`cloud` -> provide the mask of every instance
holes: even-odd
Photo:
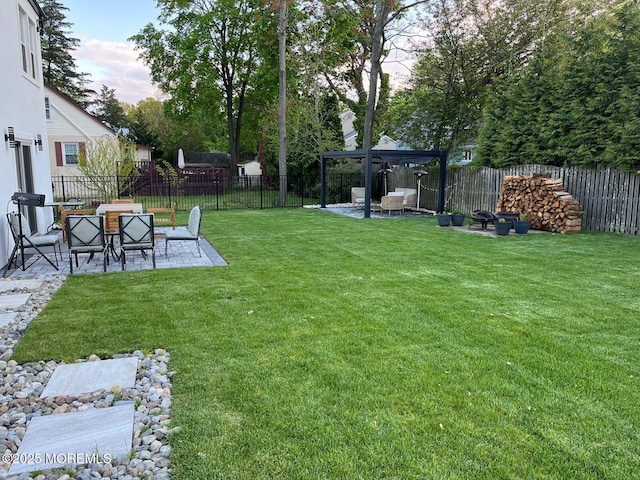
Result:
[[[159,90],[152,85],[149,70],[137,57],[139,53],[135,51],[132,43],[105,41],[90,39],[81,39],[81,46],[74,52],[79,72],[88,72],[92,81],[89,87],[99,92],[103,85],[115,90],[115,95],[118,100],[134,104],[143,99],[150,97],[161,98]]]

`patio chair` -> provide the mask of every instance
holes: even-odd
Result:
[[[165,247],[165,256],[168,256],[168,247],[169,241],[195,241],[196,243],[198,253],[201,258],[201,253],[199,241],[200,236],[199,233],[201,222],[202,212],[200,206],[194,206],[191,210],[189,216],[188,224],[186,229],[182,228],[174,230],[169,230],[166,232]]]
[[[119,198],[115,199],[112,199],[111,203],[114,204],[131,204],[135,203],[134,199],[132,198]]]
[[[146,250],[151,250],[153,268],[156,269],[154,227],[153,214],[120,214],[118,218],[119,222],[120,254],[121,265],[123,272],[126,268],[126,251],[140,250],[144,258]]]
[[[65,228],[67,233],[67,243],[69,255],[70,267],[70,273],[73,274],[73,257],[75,256],[76,267],[78,267],[78,254],[82,254],[89,253],[91,259],[95,253],[101,254],[103,262],[103,271],[106,272],[108,257],[107,244],[105,239],[104,224],[104,220],[102,216],[98,215],[68,215],[66,218]]]
[[[147,213],[154,213],[154,224],[156,225],[160,223],[170,224],[173,230],[177,229],[176,228],[176,224],[175,205],[174,208],[148,208]]]
[[[363,205],[365,202],[365,187],[352,187],[351,190],[351,203],[355,204],[356,205]]]
[[[92,209],[69,209],[60,204],[59,208],[60,214],[60,220],[62,228],[63,238],[63,242],[66,243],[67,241],[65,224],[66,226],[66,217],[69,215],[92,215],[96,212]]]
[[[381,211],[388,211],[389,217],[392,211],[398,211],[404,213],[404,192],[389,192],[388,196],[383,196],[381,199]]]
[[[29,230],[29,224],[27,218],[21,213],[12,212],[7,214],[7,218],[11,233],[14,240],[14,247],[9,262],[6,267],[4,273],[9,269],[12,263],[18,266],[18,255],[20,258],[22,271],[29,267],[24,264],[24,255],[30,249],[36,251],[39,255],[29,266],[33,265],[39,258],[43,258],[57,270],[58,264],[57,253],[55,247],[57,246],[62,260],[60,241],[58,234],[36,235],[27,234],[25,230]],[[41,249],[46,247],[53,247],[55,260],[55,264],[43,253]]]
[[[120,227],[119,224],[119,216],[124,213],[127,214],[133,214],[133,210],[125,210],[121,211],[107,210],[104,215],[105,221],[105,235],[112,255],[115,261],[119,260],[119,257],[116,251],[115,244],[115,237],[118,236]]]

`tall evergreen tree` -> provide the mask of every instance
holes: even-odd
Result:
[[[113,129],[117,131],[121,131],[126,126],[127,122],[126,114],[123,107],[115,96],[115,89],[110,89],[105,85],[103,85],[94,103],[95,107],[94,115]]]
[[[42,8],[48,19],[42,38],[42,51],[43,73],[45,83],[67,95],[84,108],[90,104],[90,98],[95,92],[85,86],[90,82],[87,73],[78,72],[72,52],[77,49],[80,44],[80,40],[70,36],[72,24],[67,21],[65,13],[69,9],[57,0],[42,0]]]

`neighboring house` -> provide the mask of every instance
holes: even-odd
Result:
[[[397,149],[397,145],[396,141],[391,138],[387,135],[383,134],[380,139],[377,145],[373,147],[373,149],[382,150],[395,150]]]
[[[238,176],[262,176],[262,170],[260,164],[258,160],[254,159],[254,160],[247,161],[238,163]]]
[[[45,86],[45,110],[49,142],[51,170],[53,176],[78,176],[83,175],[78,168],[78,161],[80,153],[86,148],[86,143],[104,137],[117,138],[117,133],[97,118],[85,110],[66,95],[53,88]],[[144,145],[136,144],[136,160],[143,162],[150,162],[152,147]]]
[[[46,16],[35,0],[1,0],[0,5],[0,17],[2,24],[0,31],[0,62],[3,71],[0,77],[0,90],[2,97],[0,112],[0,129],[3,141],[0,147],[0,204],[8,206],[0,217],[0,265],[6,265],[13,248],[13,239],[10,235],[5,212],[18,209],[11,201],[12,194],[19,190],[23,192],[44,194],[47,201],[52,200],[47,131],[44,109],[44,90],[42,68],[40,34]],[[23,207],[23,212],[27,217],[31,230],[44,233],[51,222],[53,213],[51,208]]]
[[[339,115],[340,120],[341,122],[345,145],[345,150],[355,150],[357,147],[357,131],[355,131],[354,124],[356,117],[354,111],[348,110]]]
[[[106,136],[115,139],[117,133],[78,105],[70,98],[52,87],[45,86],[45,110],[49,143],[51,170],[52,176],[81,176],[82,174],[78,168],[79,156],[86,148],[86,143]]]
[[[354,123],[357,117],[353,111],[347,110],[339,115],[341,123],[344,138],[345,148],[348,151],[357,149],[357,139],[358,133],[354,127]],[[377,145],[373,146],[372,149],[385,150],[396,150],[396,141],[388,136],[383,134],[380,139]]]

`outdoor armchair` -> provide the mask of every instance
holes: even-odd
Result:
[[[390,216],[392,211],[400,211],[402,214],[404,211],[404,202],[403,204],[404,197],[403,193],[399,192],[389,192],[388,196],[383,196],[381,199],[381,211],[387,211]]]

